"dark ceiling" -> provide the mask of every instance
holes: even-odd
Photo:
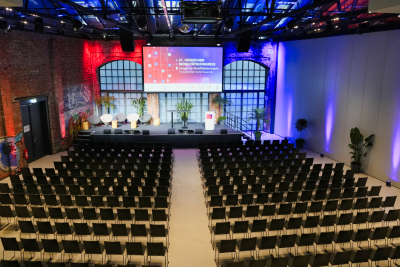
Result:
[[[251,30],[253,39],[267,39],[278,41],[313,38],[334,35],[361,33],[394,29],[400,26],[400,18],[398,14],[368,13],[368,0],[225,0],[219,3],[219,16],[220,22],[215,24],[191,23],[183,28],[180,19],[184,16],[180,1],[168,0],[23,0],[23,6],[18,7],[0,8],[0,20],[6,21],[11,30],[24,30],[31,31],[35,29],[35,23],[40,24],[42,18],[44,28],[40,32],[91,39],[119,39],[120,28],[132,32],[137,39],[168,38],[191,38],[195,40],[199,38],[228,39],[236,39],[239,33]],[[181,32],[184,28],[191,31],[187,33]],[[4,21],[0,26],[4,28]]]

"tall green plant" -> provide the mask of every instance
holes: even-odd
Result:
[[[374,134],[372,134],[368,137],[364,139],[364,138],[360,131],[357,127],[351,129],[350,134],[351,144],[349,144],[349,148],[353,150],[349,153],[353,156],[350,157],[353,159],[353,163],[360,164],[361,164],[363,158],[366,156],[367,152],[367,148],[372,146],[372,140],[371,140],[374,136]]]
[[[300,132],[300,138],[299,138],[301,141],[302,137],[302,131],[306,129],[308,126],[308,121],[305,119],[298,119],[295,124],[295,126],[296,130]]]
[[[193,107],[193,103],[188,99],[183,100],[181,97],[178,102],[175,105],[177,110],[189,110],[189,112],[180,112],[180,114],[182,121],[184,121],[188,120],[189,115]]]
[[[104,96],[100,96],[96,97],[95,102],[96,105],[100,105],[100,104],[104,105],[105,108],[108,113],[110,113],[110,108],[115,109],[115,106],[113,102],[116,100],[114,96],[102,95]]]
[[[132,101],[132,105],[136,108],[137,112],[140,117],[144,116],[144,115],[147,110],[146,106],[145,106],[147,99],[147,98],[142,95],[140,97],[136,98],[130,98]]]
[[[256,120],[256,132],[259,132],[259,129],[262,122],[268,122],[268,118],[266,116],[266,108],[254,108],[248,115],[248,121],[252,120]]]
[[[224,107],[232,104],[231,100],[230,100],[226,98],[220,96],[222,95],[218,95],[213,99],[212,103],[218,106],[218,109],[220,109],[220,113],[221,117],[223,115]],[[222,112],[221,110],[222,107]]]

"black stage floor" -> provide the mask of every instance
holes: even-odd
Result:
[[[160,126],[146,125],[140,125],[135,129],[131,129],[129,124],[125,124],[117,128],[122,129],[123,133],[121,134],[114,134],[114,129],[111,128],[111,125],[92,128],[83,132],[93,132],[91,135],[91,141],[96,142],[130,142],[134,143],[139,142],[167,142],[172,143],[173,147],[178,148],[194,148],[198,147],[198,144],[203,142],[218,141],[240,141],[244,133],[226,126],[215,125],[215,130],[211,131],[204,131],[204,124],[199,123],[189,124],[187,130],[203,129],[203,134],[189,134],[179,133],[178,130],[182,128],[181,124],[174,125],[177,134],[168,134],[168,129],[171,128],[171,123],[167,124],[161,124]],[[124,130],[138,130],[142,133],[142,130],[149,130],[150,135],[134,134],[125,133]],[[112,134],[103,134],[104,129],[111,129],[111,133]],[[227,134],[221,134],[220,129],[227,129]]]

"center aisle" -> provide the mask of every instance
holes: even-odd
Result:
[[[197,157],[196,154],[196,149],[174,149],[174,157],[172,189],[170,228],[170,238],[169,259],[170,267],[194,266],[215,266],[214,257],[214,252],[210,243],[210,233],[208,227],[208,223],[201,182]]]

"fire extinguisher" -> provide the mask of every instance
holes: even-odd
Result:
[[[25,160],[28,160],[29,159],[28,155],[28,151],[26,147],[24,150],[24,156]]]

